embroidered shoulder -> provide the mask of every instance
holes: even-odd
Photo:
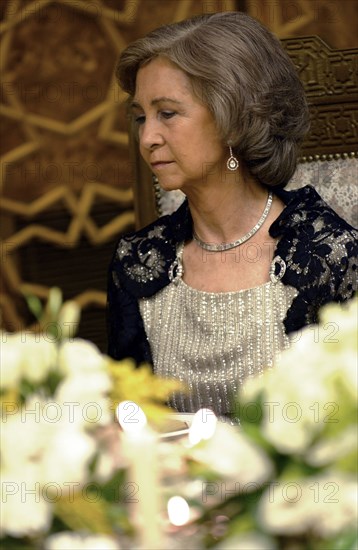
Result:
[[[135,234],[124,237],[120,240],[117,247],[116,256],[121,263],[123,272],[131,279],[138,283],[145,283],[161,276],[164,272],[166,262],[163,249],[168,242],[164,233],[165,225],[158,225],[147,233],[145,236]]]
[[[120,285],[137,297],[149,297],[169,283],[169,270],[176,257],[176,245],[186,240],[191,233],[191,219],[187,203],[185,202],[172,214],[160,218],[148,226],[138,231],[122,237],[118,243],[112,265],[112,273],[116,274]]]
[[[284,210],[275,229],[281,237],[277,246],[277,253],[283,258],[287,266],[283,281],[299,290],[299,294],[293,302],[286,319],[285,324],[293,330],[299,329],[302,325],[317,322],[318,311],[321,306],[331,301],[344,301],[350,298],[357,288],[357,274],[358,232],[337,215],[319,196],[315,191],[308,189],[305,194],[301,195],[302,200],[295,200],[294,204],[289,205],[289,215]]]

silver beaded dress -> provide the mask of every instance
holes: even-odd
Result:
[[[235,418],[232,401],[240,386],[247,377],[259,375],[267,368],[272,367],[274,360],[284,348],[289,347],[289,339],[284,330],[283,321],[290,306],[297,293],[295,288],[283,284],[279,277],[272,277],[270,281],[257,287],[233,292],[209,292],[197,290],[189,286],[179,277],[150,298],[140,298],[139,305],[147,337],[151,344],[154,366],[154,370],[159,376],[178,379],[187,385],[189,392],[172,394],[169,404],[179,412],[194,412],[203,407],[211,408],[217,415],[227,415]]]

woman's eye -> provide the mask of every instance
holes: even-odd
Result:
[[[171,111],[162,111],[161,114],[162,117],[166,119],[169,119],[173,117],[176,113]]]
[[[139,125],[143,124],[145,121],[145,117],[144,115],[140,115],[135,117],[135,123]]]

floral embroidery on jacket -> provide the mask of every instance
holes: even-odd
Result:
[[[122,238],[118,244],[116,254],[117,259],[121,262],[121,266],[124,274],[131,280],[133,284],[145,284],[158,278],[164,274],[166,262],[163,249],[163,243],[165,243],[165,237],[163,233],[165,226],[159,225],[148,232],[146,238],[134,235],[129,235]]]
[[[294,193],[293,198],[277,220],[273,223],[270,229],[270,234],[277,237],[281,235],[277,249],[287,264],[287,269],[282,281],[295,287],[299,292],[298,296],[294,299],[284,322],[287,333],[300,329],[305,325],[317,322],[319,307],[331,301],[342,302],[351,297],[357,287],[357,244],[358,232],[347,223],[336,215],[332,209],[323,201],[312,187],[308,186],[298,191],[290,192],[285,191],[281,192],[285,203],[285,196]],[[287,210],[291,210],[291,217],[287,219]]]

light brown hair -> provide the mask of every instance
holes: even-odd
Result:
[[[241,12],[228,12],[200,16],[174,24],[162,26],[129,45],[121,54],[116,72],[119,83],[130,95],[134,95],[138,68],[158,55],[166,56],[188,75],[191,81],[194,93],[212,113],[216,121],[219,134],[224,143],[231,144],[234,151],[246,165],[252,174],[265,185],[285,186],[296,168],[299,145],[309,128],[309,116],[304,91],[293,64],[276,37],[255,19]]]

